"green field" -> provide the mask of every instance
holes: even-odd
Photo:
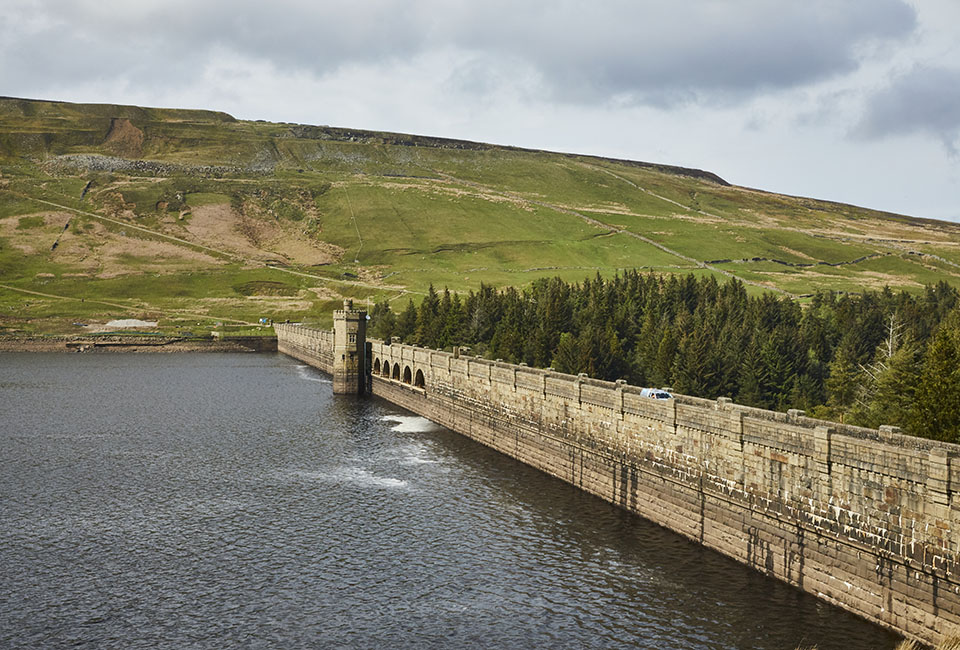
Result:
[[[941,280],[960,287],[960,226],[730,186],[713,174],[678,168],[396,134],[236,120],[224,113],[0,99],[0,334],[80,332],[76,323],[146,315],[172,329],[187,323],[254,322],[258,319],[327,320],[329,309],[345,296],[362,301],[416,297],[432,285],[466,292],[484,284],[522,286],[546,275],[571,281],[633,268],[651,272],[735,275],[755,291],[773,290],[799,296],[823,289],[852,292],[889,286],[912,291]]]

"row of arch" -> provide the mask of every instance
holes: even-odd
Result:
[[[373,374],[386,378],[395,380],[421,388],[425,388],[425,379],[423,371],[419,369],[414,372],[409,365],[403,366],[402,371],[400,362],[395,363],[391,366],[390,361],[384,361],[381,366],[380,358],[374,360],[373,369]]]

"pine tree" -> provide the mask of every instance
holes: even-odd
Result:
[[[847,412],[851,409],[859,389],[860,374],[858,369],[852,344],[842,344],[829,367],[829,375],[826,382],[826,386],[828,398],[827,403],[834,417],[838,417],[842,423]]]
[[[760,356],[760,348],[763,343],[758,343],[758,337],[763,335],[756,332],[745,349],[739,365],[739,389],[735,397],[736,402],[747,406],[764,407],[768,405],[765,398],[762,386],[764,382],[763,365]]]
[[[651,377],[655,374],[654,368],[666,321],[660,310],[658,293],[650,292],[645,303],[643,318],[634,348],[634,373],[641,377]]]
[[[423,299],[417,312],[416,331],[414,337],[415,342],[424,346],[436,347],[439,332],[441,328],[439,320],[439,313],[440,299],[432,284],[430,284],[427,295]]]
[[[960,309],[952,313],[939,327],[927,349],[916,395],[910,429],[915,435],[953,442],[960,442]]]
[[[463,305],[459,295],[455,293],[451,297],[449,306],[444,318],[442,334],[443,347],[460,345],[464,342],[463,337],[465,314]]]
[[[764,342],[760,349],[759,354],[761,367],[761,394],[767,407],[779,410],[786,410],[791,404],[790,399],[796,373],[795,338],[791,336],[787,327],[779,324],[776,329]]]
[[[897,314],[893,312],[886,321],[887,336],[876,349],[873,362],[859,365],[862,375],[862,379],[856,400],[850,412],[850,423],[875,428],[882,424],[905,426],[918,380],[918,348],[913,345],[902,346],[901,341],[904,328]],[[894,295],[888,289],[880,294],[886,303],[892,304]]]
[[[415,332],[417,324],[417,309],[411,298],[405,309],[397,319],[395,330],[395,336],[406,342],[412,342],[412,338]]]
[[[677,350],[677,343],[672,327],[666,326],[661,336],[657,351],[657,355],[650,376],[650,383],[659,387],[671,385],[673,377],[672,370]]]
[[[370,337],[377,338],[388,342],[395,333],[397,317],[392,311],[387,301],[380,301],[375,304],[370,314]]]
[[[876,372],[869,376],[869,400],[858,404],[851,414],[853,422],[859,425],[874,428],[884,424],[907,428],[912,428],[911,417],[919,382],[922,359],[919,347],[911,341],[897,348],[890,356],[883,355],[883,363],[875,366]]]
[[[577,374],[586,370],[580,366],[581,357],[579,344],[575,336],[571,333],[565,332],[560,337],[556,352],[553,358],[552,367],[559,372],[571,374]]]
[[[719,358],[710,328],[705,326],[694,329],[682,339],[677,349],[672,370],[672,385],[676,391],[691,395],[711,398],[715,397],[718,389],[717,382],[719,374]]]

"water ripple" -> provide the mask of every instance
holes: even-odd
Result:
[[[265,647],[576,648],[779,649],[816,644],[823,650],[891,648],[895,639],[880,630],[428,422],[377,401],[333,398],[325,377],[280,355],[40,355],[0,355],[0,647],[181,648]]]

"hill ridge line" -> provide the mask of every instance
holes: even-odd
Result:
[[[118,114],[111,117],[125,117],[129,119],[143,119],[144,115],[130,117],[132,113],[148,114],[154,112],[180,113],[206,116],[213,123],[229,122],[254,124],[265,123],[288,128],[288,132],[296,139],[335,140],[353,140],[358,137],[368,140],[379,140],[384,144],[472,150],[494,150],[553,155],[569,158],[587,158],[655,170],[704,180],[724,186],[731,186],[729,182],[713,172],[696,168],[590,154],[490,143],[468,139],[374,130],[335,126],[239,119],[228,113],[211,109],[148,107],[133,105],[107,103],[73,102],[0,96],[0,101],[14,104],[22,102],[37,104],[68,106],[81,111],[91,111],[115,109]],[[281,139],[284,136],[274,136],[270,140]],[[129,160],[142,160],[148,163],[148,159],[124,159]]]

